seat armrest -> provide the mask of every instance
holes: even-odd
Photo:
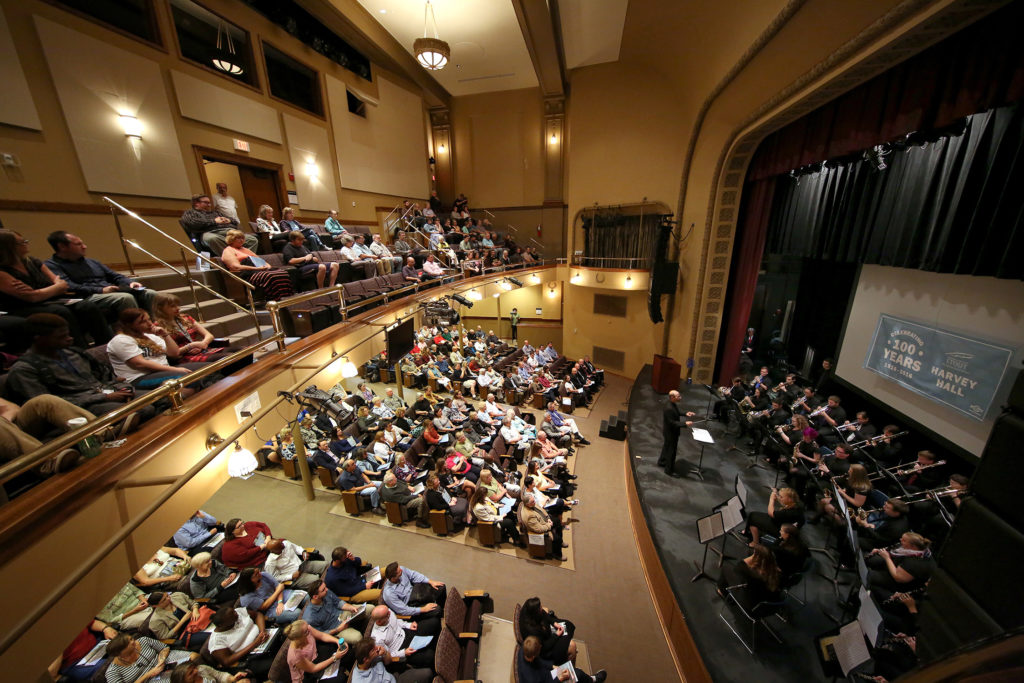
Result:
[[[476,589],[463,592],[463,597],[485,597],[489,594],[487,592],[481,589]]]
[[[479,637],[479,633],[473,632],[460,632],[458,635],[459,638],[475,639],[475,638]]]

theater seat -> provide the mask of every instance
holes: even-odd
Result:
[[[476,680],[476,675],[479,652],[479,643],[473,639],[469,639],[460,644],[450,630],[443,628],[439,636],[435,652],[435,670],[438,678],[445,683],[467,682]]]

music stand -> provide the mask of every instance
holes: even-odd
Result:
[[[691,435],[694,440],[700,442],[700,455],[697,467],[691,470],[686,474],[695,474],[702,482],[704,479],[702,469],[702,463],[704,452],[705,444],[714,444],[714,440],[709,431],[704,429],[695,428],[691,428]]]
[[[853,670],[871,659],[864,636],[861,624],[856,619],[839,627],[825,632],[815,638],[817,653],[825,675],[835,680],[841,677],[848,677]]]
[[[712,401],[718,400],[722,397],[715,388],[707,384],[702,384],[703,387],[708,391],[711,396],[708,400],[705,411],[705,415],[706,417],[710,415],[712,405]]]
[[[707,556],[709,548],[719,555],[718,567],[720,567],[724,556],[724,539],[726,530],[724,524],[722,512],[718,511],[696,520],[696,524],[699,542],[704,545],[703,559],[699,565],[695,560],[694,564],[698,571],[692,578],[691,583],[703,578],[713,580],[711,576],[706,573],[705,568]],[[723,538],[722,549],[711,547],[711,542],[718,538]]]
[[[833,535],[834,525],[829,524],[823,547],[809,547],[808,551],[822,553],[834,563],[839,563],[838,557],[834,556],[829,546],[829,542]],[[846,515],[846,501],[839,495],[837,486],[835,480],[831,480],[832,494],[832,498],[840,509],[840,514]]]

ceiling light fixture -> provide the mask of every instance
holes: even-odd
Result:
[[[252,452],[244,448],[236,441],[234,450],[229,457],[228,462],[228,472],[230,476],[240,478],[244,480],[250,478],[258,468],[258,462]]]
[[[219,21],[218,25],[215,49],[213,54],[212,63],[215,68],[230,75],[240,75],[245,72],[243,68],[239,63],[231,37],[227,27],[223,21]]]
[[[424,36],[414,41],[413,49],[417,60],[423,68],[430,70],[441,70],[447,65],[450,55],[450,49],[449,44],[438,37],[436,22],[431,2],[427,0],[424,13]],[[428,13],[430,22],[433,26],[434,38],[427,37],[428,27]]]

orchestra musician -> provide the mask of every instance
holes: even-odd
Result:
[[[875,444],[873,453],[874,457],[882,467],[891,467],[902,464],[902,443],[897,439],[891,438],[900,432],[900,428],[896,425],[885,425],[882,432],[883,439]]]
[[[822,434],[823,438],[827,444],[837,443],[839,439],[835,434],[833,430],[839,425],[846,421],[847,416],[845,410],[840,406],[841,398],[835,395],[830,395],[827,400],[826,408],[818,413],[812,421],[812,424],[816,426]]]
[[[743,385],[743,379],[740,377],[734,377],[731,383],[732,387],[728,388],[723,387],[719,389],[724,398],[715,402],[713,409],[717,420],[724,422],[728,422],[728,411],[734,402],[738,403],[744,399],[746,395]]]
[[[803,392],[801,388],[796,383],[796,373],[790,373],[786,375],[785,380],[777,385],[774,390],[787,406],[799,399]]]
[[[959,474],[951,474],[949,481],[949,488],[956,492],[949,496],[941,498],[942,505],[951,516],[955,516],[961,505],[962,501],[962,497],[966,492],[969,480],[965,475]]]
[[[804,508],[794,490],[790,488],[784,488],[780,490],[772,488],[766,512],[755,511],[750,513],[747,518],[747,525],[743,533],[752,539],[751,546],[759,544],[762,534],[768,534],[778,538],[782,524],[792,524],[798,527],[804,524],[805,518]]]
[[[821,452],[820,447],[816,441],[819,433],[814,429],[810,427],[803,430],[800,440],[794,447],[787,474],[785,479],[797,492],[802,500],[805,496],[806,486],[809,476],[808,470],[817,467],[821,461]]]
[[[916,462],[911,466],[899,470],[897,475],[907,492],[916,492],[940,487],[945,478],[942,471],[941,463],[937,463],[935,454],[927,450],[918,451]]]
[[[752,391],[762,387],[766,390],[770,385],[769,367],[765,366],[762,366],[758,375],[750,383]]]
[[[871,422],[867,412],[863,411],[858,411],[854,422],[847,421],[838,428],[844,433],[846,442],[851,444],[870,439],[877,435],[877,430]]]
[[[866,504],[868,495],[873,487],[866,470],[862,465],[854,464],[849,467],[847,475],[837,482],[837,491],[844,500],[849,508],[862,508]],[[826,492],[826,496],[818,501],[818,514],[809,521],[813,524],[823,517],[836,525],[841,525],[846,522],[840,517],[838,509],[835,505],[830,493]]]
[[[823,401],[816,395],[813,387],[807,387],[802,390],[802,396],[798,399],[799,405],[793,405],[794,413],[798,412],[805,417],[823,405]]]
[[[817,467],[812,470],[802,470],[793,475],[794,478],[805,477],[800,484],[804,489],[805,500],[809,507],[816,507],[815,496],[823,487],[813,475],[826,480],[830,477],[846,477],[853,463],[850,458],[851,454],[848,446],[839,443],[832,455],[823,457]]]
[[[917,533],[907,532],[900,536],[898,544],[891,548],[875,548],[864,558],[868,568],[867,587],[878,602],[885,603],[897,592],[906,593],[923,590],[937,567],[930,548],[931,541]]]
[[[870,513],[865,520],[858,516],[852,517],[858,528],[858,542],[862,550],[866,553],[876,548],[883,548],[893,544],[905,533],[909,530],[909,522],[907,518],[909,507],[905,502],[895,499],[891,499],[886,501],[882,509]]]

